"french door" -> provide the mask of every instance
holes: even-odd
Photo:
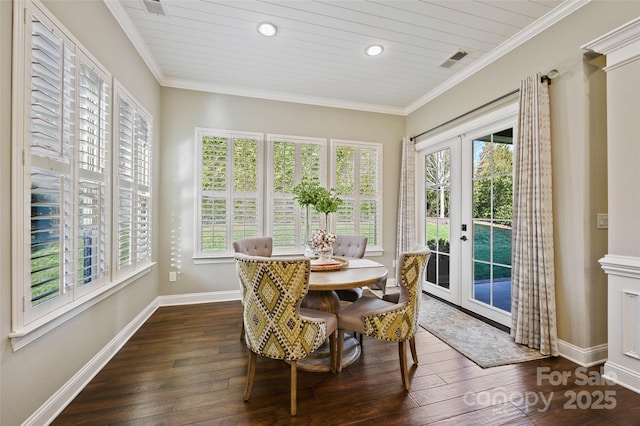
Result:
[[[423,288],[427,292],[506,326],[511,326],[511,244],[513,167],[515,115],[513,107],[502,111],[502,116],[479,122],[469,123],[463,132],[417,143],[417,186],[420,213],[418,222],[421,242],[429,247],[432,253],[427,266]]]

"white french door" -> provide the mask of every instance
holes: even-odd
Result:
[[[514,135],[516,120],[516,105],[511,105],[441,135],[417,144],[417,198],[419,205],[419,231],[422,243],[428,246],[432,253],[427,266],[423,288],[427,292],[506,326],[511,326],[511,236]]]

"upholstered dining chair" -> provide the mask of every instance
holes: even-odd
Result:
[[[333,255],[342,257],[357,258],[363,258],[366,250],[367,240],[366,236],[336,235],[336,241],[333,246]],[[335,290],[340,300],[348,301],[352,302],[358,299],[362,296],[363,292],[362,288],[356,288],[352,289]]]
[[[297,407],[297,361],[306,357],[318,349],[329,336],[332,373],[336,371],[336,339],[337,319],[335,314],[311,309],[301,308],[301,302],[308,291],[310,267],[310,260],[305,258],[267,258],[236,254],[235,259],[237,272],[245,293],[243,316],[245,327],[245,343],[250,350],[250,354],[244,400],[249,401],[254,380],[257,356],[288,361],[291,367],[290,392],[290,403],[291,415],[296,415]]]
[[[404,388],[409,391],[410,385],[408,376],[406,354],[406,341],[410,343],[412,357],[415,364],[419,363],[415,343],[415,333],[417,328],[419,305],[421,290],[421,277],[430,254],[429,248],[425,248],[417,251],[401,253],[399,257],[397,279],[400,284],[400,297],[398,303],[394,303],[373,297],[362,297],[347,307],[338,312],[338,341],[337,353],[338,371],[341,371],[342,341],[344,334],[344,330],[350,330],[368,336],[387,341],[398,341],[399,348],[400,367]]]
[[[232,245],[235,253],[240,253],[253,256],[271,257],[272,253],[273,243],[272,237],[252,237],[234,241]],[[243,321],[240,336],[240,340],[243,340],[245,331]],[[240,284],[241,296],[241,302],[244,306],[244,300],[243,302],[244,294],[242,286]]]

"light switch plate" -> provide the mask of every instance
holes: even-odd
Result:
[[[597,214],[597,229],[608,229],[608,214]]]

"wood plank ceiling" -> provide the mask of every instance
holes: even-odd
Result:
[[[399,114],[407,114],[450,85],[468,76],[581,6],[586,1],[538,0],[441,0],[427,1],[405,0],[320,0],[316,1],[298,0],[259,1],[255,0],[111,0],[105,2],[126,32],[162,85],[240,95]],[[266,21],[275,24],[279,30],[275,37],[264,37],[256,32],[257,24]],[[447,69],[438,65],[460,49],[468,55]],[[365,47],[377,43],[384,47],[384,53],[376,58],[365,55]],[[159,6],[165,15],[151,14],[146,6]]]

